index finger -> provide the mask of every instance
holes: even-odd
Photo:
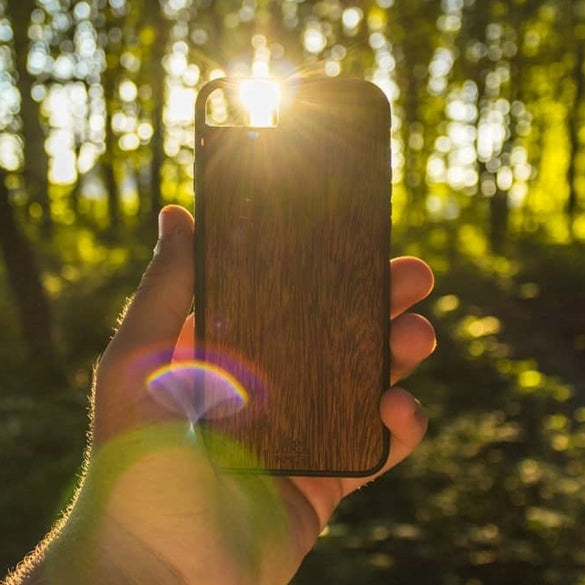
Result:
[[[434,276],[432,271],[426,262],[416,257],[404,256],[392,260],[390,265],[391,275],[391,288],[390,295],[391,313],[390,318],[394,318],[410,308],[413,305],[427,297],[434,287]]]

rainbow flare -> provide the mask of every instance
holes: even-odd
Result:
[[[146,381],[149,392],[161,404],[172,411],[181,414],[186,414],[191,424],[195,424],[218,407],[222,407],[222,416],[227,416],[239,411],[249,402],[249,394],[241,383],[231,374],[217,365],[209,362],[197,360],[182,360],[173,362],[158,368],[149,374]]]

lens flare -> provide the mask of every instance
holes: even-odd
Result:
[[[231,416],[246,406],[249,400],[249,396],[243,385],[229,372],[210,362],[195,360],[186,360],[163,366],[152,372],[147,379],[147,386],[150,393],[159,403],[173,412],[186,415],[192,426],[204,418],[217,418]]]

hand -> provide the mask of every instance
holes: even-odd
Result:
[[[44,565],[35,574],[44,575],[42,582],[57,583],[183,583],[202,585],[229,584],[279,585],[289,582],[342,498],[395,466],[415,449],[426,431],[427,420],[417,401],[403,389],[393,388],[383,395],[380,406],[381,418],[391,432],[391,450],[384,468],[375,476],[364,478],[287,477],[231,475],[220,474],[211,466],[197,440],[185,432],[185,424],[146,392],[146,379],[156,369],[170,363],[175,348],[193,344],[193,314],[189,315],[193,292],[193,219],[184,209],[170,205],[161,212],[157,251],[99,364],[95,378],[93,436],[84,478],[71,513],[61,526],[59,537],[47,547]],[[405,312],[433,289],[433,273],[423,261],[405,256],[392,261],[391,319],[392,385],[413,370],[435,347],[434,329],[423,316]]]

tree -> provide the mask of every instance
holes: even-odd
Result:
[[[567,169],[567,182],[569,193],[566,208],[570,232],[573,233],[573,224],[578,208],[577,180],[578,176],[577,163],[581,145],[579,134],[583,118],[582,110],[585,99],[585,73],[583,69],[585,61],[585,9],[578,2],[572,7],[571,2],[567,2],[563,21],[568,30],[568,42],[573,64],[570,81],[573,86],[573,97],[570,103],[567,117],[569,141],[569,161]],[[583,10],[583,14],[578,13]]]
[[[24,337],[27,343],[31,370],[36,375],[36,379],[45,382],[61,378],[61,370],[55,346],[49,303],[41,281],[39,269],[28,240],[19,227],[12,207],[6,182],[7,173],[0,167],[0,245],[8,279],[12,289],[14,302],[18,308],[22,325]],[[38,386],[37,391],[43,390],[43,386]]]
[[[29,71],[27,65],[29,53],[29,38],[28,34],[31,14],[35,7],[35,0],[8,0],[9,8],[13,23],[15,51],[17,56],[17,64],[18,82],[22,103],[20,112],[22,121],[24,152],[24,167],[23,172],[29,201],[40,204],[42,211],[42,226],[44,235],[49,236],[53,229],[53,223],[48,192],[48,161],[45,149],[45,133],[42,126],[38,102],[33,99],[32,91],[35,80]]]

